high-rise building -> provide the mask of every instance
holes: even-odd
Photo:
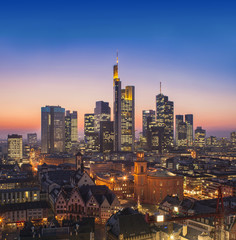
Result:
[[[78,141],[77,118],[77,111],[73,111],[71,114],[70,111],[66,111],[65,122],[65,148],[66,152],[70,152],[72,145]]]
[[[84,135],[85,139],[86,137],[89,133],[93,133],[95,132],[94,129],[94,114],[90,113],[89,114],[85,114],[84,117]]]
[[[176,125],[175,138],[176,146],[181,147],[187,147],[187,126],[186,122],[183,121],[183,115],[176,115]]]
[[[198,147],[202,148],[205,147],[206,130],[202,129],[202,127],[197,127],[195,131],[195,146]]]
[[[109,104],[108,102],[98,101],[96,102],[96,106],[94,110],[94,131],[96,132],[100,132],[100,123],[103,121],[110,121],[111,116],[110,114],[111,110],[110,109]]]
[[[12,134],[13,135],[8,135],[8,158],[9,162],[11,160],[19,162],[22,159],[23,155],[23,146],[22,135]]]
[[[175,124],[175,143],[178,147],[178,139],[179,139],[178,135],[179,131],[178,132],[179,126],[179,124],[183,122],[183,115],[176,115]]]
[[[113,151],[114,141],[114,123],[111,121],[102,121],[100,125],[100,152],[107,153],[107,152],[111,152]]]
[[[119,77],[118,76],[118,55],[117,57],[117,61],[116,65],[113,66],[113,95],[114,99],[113,110],[114,131],[114,151],[117,152],[121,150],[121,82]]]
[[[173,118],[174,114],[174,104],[173,102],[168,100],[168,96],[165,96],[161,93],[156,96],[156,118],[157,126],[165,128],[164,129],[164,133],[163,137],[164,145],[164,151],[167,151],[173,147],[173,142],[174,122]]]
[[[41,108],[41,135],[42,153],[60,153],[65,151],[65,109],[60,107],[61,106],[47,106]]]
[[[85,114],[84,117],[84,138],[86,145],[86,152],[99,152],[100,148],[99,143],[99,133],[95,132],[94,127],[94,114],[90,113],[92,114]]]
[[[147,135],[147,121],[155,122],[155,111],[153,110],[143,110],[142,113],[142,122],[143,120],[142,129],[143,137],[146,137]]]
[[[123,151],[133,151],[134,147],[135,129],[135,113],[134,90],[134,86],[128,86],[124,89],[121,89],[121,82],[118,76],[118,55],[117,58],[117,64],[113,68],[113,75],[114,101],[113,110],[114,118],[113,116],[114,124],[114,152]]]
[[[193,147],[193,114],[186,114],[185,117],[185,122],[187,126],[187,146],[191,147],[192,145]]]
[[[121,151],[132,152],[134,151],[135,129],[135,124],[134,126],[135,120],[135,105],[134,86],[126,86],[126,88],[121,90]]]
[[[31,147],[33,147],[37,145],[37,133],[28,133],[27,136],[28,145]]]

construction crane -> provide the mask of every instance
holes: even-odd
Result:
[[[221,186],[218,189],[218,196],[217,200],[216,211],[212,213],[207,213],[190,215],[186,216],[172,216],[169,218],[164,219],[164,217],[159,222],[156,217],[146,214],[145,218],[148,223],[157,223],[164,222],[168,223],[173,222],[180,222],[191,219],[206,218],[212,217],[214,219],[215,227],[214,236],[214,240],[225,240],[226,238],[226,232],[225,225],[224,221],[226,216],[236,214],[236,209],[229,209],[225,210],[223,199]]]

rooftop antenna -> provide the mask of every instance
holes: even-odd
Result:
[[[117,66],[118,64],[118,49],[117,51]]]
[[[161,81],[160,83],[160,95],[161,93]]]

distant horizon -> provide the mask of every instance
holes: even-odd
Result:
[[[22,1],[0,2],[0,12],[2,23],[0,34],[0,95],[2,100],[0,104],[1,113],[0,120],[0,138],[6,138],[8,133],[34,131],[40,134],[41,108],[46,105],[59,105],[70,111],[78,111],[78,123],[79,135],[83,134],[83,115],[94,111],[95,102],[102,100],[109,103],[112,111],[113,103],[113,81],[112,76],[113,66],[116,62],[116,51],[119,50],[119,75],[123,88],[128,85],[135,86],[135,122],[137,133],[141,131],[142,123],[142,110],[156,109],[155,104],[156,95],[160,93],[159,86],[162,81],[162,93],[174,102],[174,115],[194,114],[194,128],[201,125],[207,132],[207,136],[214,135],[221,137],[228,137],[231,132],[236,130],[236,112],[235,108],[236,96],[236,69],[235,65],[236,53],[236,16],[235,12],[236,2],[225,3],[221,2],[208,3],[200,0],[196,3],[188,1],[179,2],[175,1],[163,2],[151,1],[147,4],[137,2],[133,3],[125,1],[104,3],[98,2],[70,2],[66,4],[60,0],[55,4],[49,1],[40,1],[35,8],[35,2],[26,0]]]

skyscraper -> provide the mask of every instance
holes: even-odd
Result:
[[[195,131],[195,146],[198,147],[202,148],[205,147],[206,130],[202,129],[202,127],[197,127]]]
[[[183,122],[183,115],[176,115],[176,117],[175,122],[176,120],[175,125],[175,143],[178,147],[178,142],[179,136],[178,138],[179,128],[179,124]]]
[[[142,129],[143,137],[146,137],[147,135],[147,123],[148,121],[155,122],[155,111],[153,110],[143,110],[142,113]]]
[[[121,147],[121,82],[119,77],[118,76],[118,55],[117,58],[117,62],[115,66],[114,64],[113,71],[113,92],[114,102],[113,109],[114,131],[114,151],[116,152],[120,151]]]
[[[84,117],[84,138],[86,145],[86,152],[99,152],[100,148],[99,143],[99,133],[94,131],[94,114],[85,114]]]
[[[22,159],[23,155],[23,148],[22,135],[12,134],[13,135],[8,135],[8,160],[13,160],[18,162]]]
[[[135,120],[135,101],[134,86],[126,86],[126,88],[121,90],[121,151],[125,151],[130,152],[134,151],[135,130],[135,124],[134,126]]]
[[[113,119],[114,119],[114,152],[123,151],[133,151],[134,147],[135,129],[135,113],[134,90],[134,86],[128,86],[124,89],[121,89],[121,82],[118,76],[118,55],[117,58],[117,64],[113,68],[113,73],[114,103],[113,107],[114,115]]]
[[[41,108],[41,135],[42,153],[57,153],[64,152],[65,150],[65,109],[60,107],[61,106],[47,106]]]
[[[65,122],[65,148],[66,152],[70,152],[72,145],[78,141],[78,137],[77,122],[77,111],[73,111],[71,114],[70,111],[66,111]]]
[[[157,126],[162,127],[164,128],[163,141],[164,141],[163,145],[164,149],[163,150],[168,150],[173,147],[173,141],[174,123],[173,119],[174,111],[174,104],[173,102],[168,100],[168,96],[165,96],[161,93],[156,96],[156,118]]]
[[[193,115],[191,114],[186,114],[185,117],[185,122],[187,126],[187,146],[189,146],[189,147],[193,146]]]
[[[109,104],[108,102],[98,101],[96,102],[96,106],[94,110],[94,131],[96,132],[100,132],[100,123],[103,121],[110,121],[111,116],[110,115],[110,109]]]

